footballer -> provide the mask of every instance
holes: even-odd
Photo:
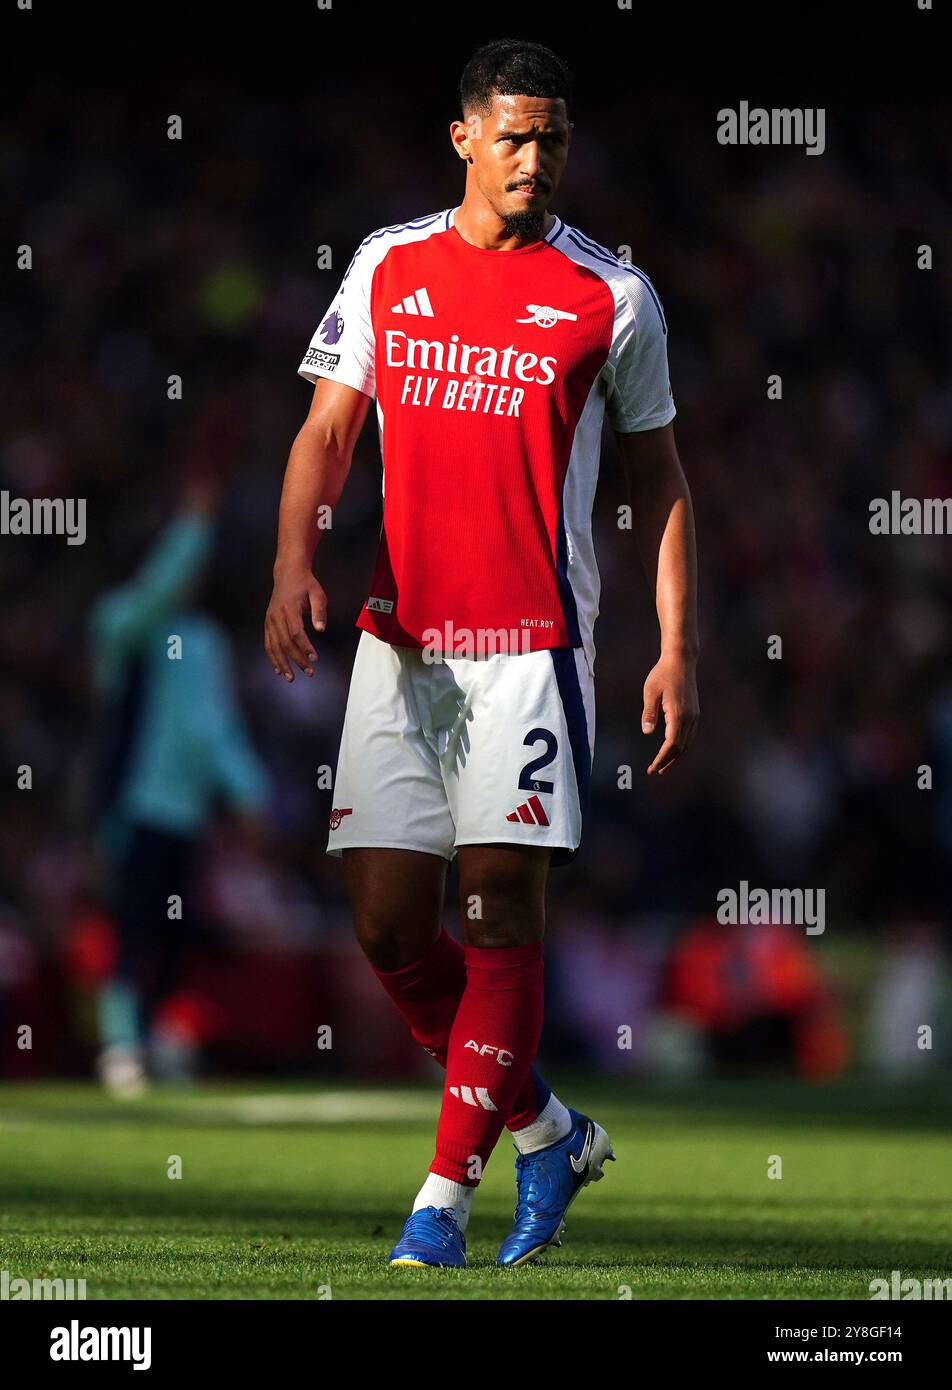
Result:
[[[496,1257],[502,1266],[527,1265],[560,1240],[568,1206],[614,1156],[605,1128],[556,1097],[534,1066],[543,1018],[543,939],[547,872],[572,861],[580,845],[594,750],[594,628],[600,595],[591,524],[603,421],[608,417],[626,474],[639,553],[657,601],[661,655],[645,681],[642,730],[650,735],[663,719],[663,741],[646,772],[664,776],[690,745],[698,718],[695,540],[691,500],[675,446],[664,309],[649,277],[549,210],[567,165],[572,127],[571,75],[562,59],[538,43],[502,40],[479,47],[462,73],[460,114],[449,134],[466,179],[460,205],[372,231],[359,245],[298,369],[315,386],[309,413],[291,449],[280,504],[273,593],[265,621],[265,647],[274,670],[286,680],[315,673],[315,633],[327,626],[327,595],[312,572],[320,508],[337,506],[370,403],[375,402],[383,464],[383,518],[376,561],[363,606],[335,778],[327,852],[341,858],[359,944],[416,1041],[446,1070],[434,1155],[389,1260],[394,1265],[464,1267],[471,1203],[503,1127],[517,1149],[515,1217]],[[447,865],[456,859],[464,944],[441,927]]]

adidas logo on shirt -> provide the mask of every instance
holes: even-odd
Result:
[[[435,315],[426,288],[420,288],[404,298],[400,303],[392,306],[392,312],[396,314],[407,314],[434,317]]]

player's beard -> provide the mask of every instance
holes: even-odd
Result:
[[[501,214],[506,234],[529,243],[543,239],[545,209],[527,209],[520,211]]]

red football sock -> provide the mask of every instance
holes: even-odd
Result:
[[[499,948],[464,947],[467,983],[450,1032],[446,1082],[437,1133],[436,1152],[430,1171],[455,1182],[476,1186],[505,1123],[513,1111],[520,1090],[530,1077],[543,1023],[543,943],[523,946]]]
[[[372,969],[408,1025],[415,1040],[445,1068],[452,1025],[466,986],[467,976],[464,948],[443,929],[432,947],[420,960],[396,971]],[[506,1123],[511,1131],[525,1127],[536,1119],[552,1093],[533,1068],[521,1085]]]
[[[443,929],[429,951],[419,960],[395,971],[381,971],[374,967],[374,972],[410,1028],[413,1038],[445,1068],[451,1027],[467,981],[463,947]]]

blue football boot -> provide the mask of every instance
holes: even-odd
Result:
[[[390,1253],[389,1264],[401,1266],[465,1268],[467,1264],[465,1235],[460,1230],[454,1209],[427,1206],[409,1216],[400,1239]]]
[[[616,1159],[608,1135],[604,1129],[586,1116],[570,1109],[573,1127],[565,1138],[543,1149],[527,1155],[519,1154],[516,1159],[517,1199],[513,1228],[501,1245],[497,1258],[498,1265],[515,1266],[535,1262],[548,1246],[561,1246],[561,1235],[565,1228],[564,1215],[583,1187],[602,1178],[604,1161]]]

